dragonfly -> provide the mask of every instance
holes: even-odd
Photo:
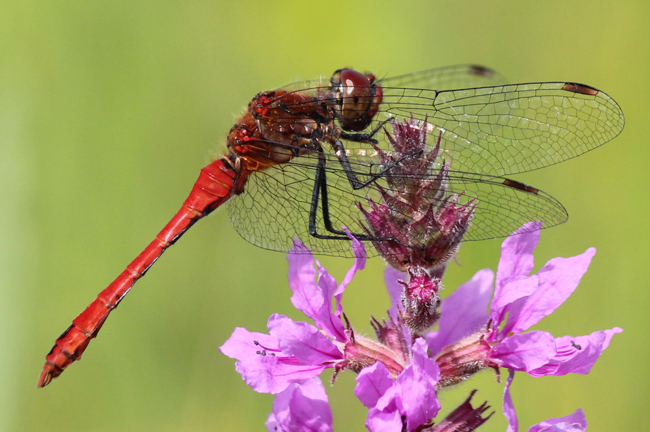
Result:
[[[359,240],[376,241],[366,233],[357,205],[369,197],[377,197],[392,166],[379,163],[377,149],[390,151],[389,134],[393,122],[408,119],[426,130],[432,142],[440,145],[438,166],[448,164],[448,189],[475,206],[475,215],[462,241],[506,237],[527,221],[540,220],[545,228],[565,222],[569,216],[561,203],[541,190],[505,177],[545,167],[579,156],[613,139],[624,129],[623,111],[609,95],[591,86],[568,81],[507,84],[501,75],[484,66],[460,65],[379,79],[374,74],[339,68],[331,77],[296,83],[256,94],[227,136],[227,154],[203,168],[187,199],[163,230],[78,317],[56,341],[47,358],[37,386],[44,387],[80,357],[110,315],[133,286],[171,245],[198,221],[226,203],[231,224],[244,239],[260,247],[278,251],[290,251],[293,237],[300,238],[313,253],[350,257],[349,237],[340,228],[344,226]],[[416,153],[402,158],[421,157]]]

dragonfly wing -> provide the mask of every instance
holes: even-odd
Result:
[[[521,84],[442,91],[401,88],[384,88],[384,101],[381,109],[384,118],[415,118],[426,122],[434,141],[441,133],[444,141],[443,156],[451,160],[452,168],[462,171],[501,176],[535,170],[578,156],[611,140],[623,130],[624,118],[621,108],[612,98],[603,92],[585,85],[563,82]]]
[[[568,213],[560,202],[548,194],[538,189],[519,182],[501,177],[490,176],[470,173],[450,173],[449,180],[449,190],[461,195],[461,203],[471,200],[477,205],[472,223],[464,237],[465,241],[481,240],[495,238],[507,237],[527,222],[534,221],[541,221],[543,227],[547,228],[564,223],[568,218]]]
[[[295,157],[290,163],[277,165],[263,171],[251,173],[243,193],[231,198],[227,206],[232,225],[241,236],[252,244],[267,249],[286,252],[292,248],[292,238],[299,238],[313,253],[338,256],[354,257],[349,242],[317,239],[309,234],[309,219],[318,159],[318,153]],[[343,180],[347,183],[347,179],[340,177],[341,169],[335,171],[336,175],[327,172],[329,198],[328,202],[332,217],[332,224],[337,230],[346,225],[352,232],[362,233],[359,216],[351,218],[350,214],[359,213],[353,206],[355,196],[349,184],[342,184]],[[322,216],[322,202],[319,198],[316,224],[318,233],[327,235]],[[327,165],[338,164],[338,160],[332,156],[327,156]]]
[[[454,65],[443,67],[435,68],[408,74],[377,79],[376,83],[381,86],[417,88],[439,90],[444,90],[501,85],[508,82],[504,77],[495,71],[486,67],[478,65]],[[315,80],[297,80],[278,88],[278,90],[291,91],[326,91],[330,77],[322,77]]]

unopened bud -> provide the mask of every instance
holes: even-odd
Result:
[[[402,319],[405,325],[410,329],[411,333],[416,335],[425,332],[436,323],[440,316],[439,308],[441,301],[439,294],[441,283],[441,279],[431,277],[427,271],[419,266],[408,270],[408,282],[403,281],[399,281],[404,287],[404,291],[402,294]]]

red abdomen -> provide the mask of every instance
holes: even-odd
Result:
[[[228,159],[222,158],[203,168],[190,194],[178,212],[142,253],[128,265],[126,269],[74,320],[72,325],[57,339],[55,345],[47,356],[45,364],[37,386],[42,387],[58,376],[73,362],[79,359],[90,342],[97,334],[110,313],[129,291],[138,279],[142,277],[155,261],[197,221],[207,215],[228,200],[235,189],[245,181],[245,174],[238,174]]]

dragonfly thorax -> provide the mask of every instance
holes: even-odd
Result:
[[[263,170],[277,164],[289,162],[297,153],[289,146],[269,140],[267,136],[260,130],[259,123],[249,111],[235,124],[228,135],[227,146],[229,151],[238,160],[239,170],[250,172]]]

